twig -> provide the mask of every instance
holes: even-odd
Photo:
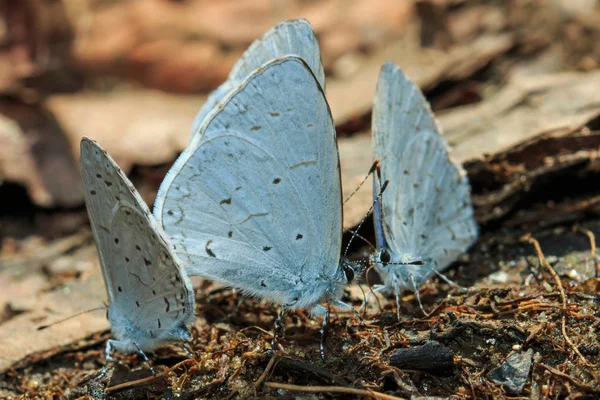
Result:
[[[586,366],[594,366],[593,364],[589,363],[572,341],[567,334],[566,329],[567,300],[561,280],[559,276],[546,259],[542,251],[538,241],[529,234],[522,237],[522,240],[533,244],[535,248],[539,261],[540,265],[543,265],[550,273],[554,279],[559,290],[562,302],[562,309],[561,328],[564,339],[573,350],[581,359]]]
[[[162,377],[171,372],[186,364],[190,363],[192,361],[196,361],[193,359],[189,359],[182,361],[171,367],[153,376],[151,376],[137,380],[127,382],[106,388],[104,393],[108,393],[119,390],[138,385],[142,385]]]
[[[256,391],[257,390],[258,390],[262,384],[278,359],[274,356],[272,356],[267,365],[265,369],[259,378],[256,382],[254,386]]]
[[[595,235],[590,230],[576,226],[575,229],[576,230],[588,236],[590,244],[590,251],[594,267],[594,276],[597,277],[600,272],[598,267],[598,262],[596,256],[596,248]]]
[[[565,379],[580,389],[583,390],[596,393],[600,392],[600,388],[595,388],[589,385],[585,384],[566,374],[552,367],[540,363],[535,365],[542,368],[546,370],[555,375]]]
[[[243,332],[247,330],[254,329],[255,329],[269,336],[273,336],[273,333],[269,332],[262,328],[258,326],[250,326],[248,327],[243,328],[238,332]]]
[[[275,389],[280,389],[311,393],[340,393],[356,395],[381,400],[405,400],[405,399],[370,390],[352,388],[336,386],[304,386],[287,384],[272,382],[266,382],[265,386]]]

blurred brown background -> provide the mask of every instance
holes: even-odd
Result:
[[[15,184],[26,189],[28,198],[34,205],[49,209],[83,205],[76,164],[79,139],[84,135],[97,139],[127,172],[137,166],[156,166],[171,163],[188,141],[190,122],[207,94],[225,79],[232,65],[251,42],[280,21],[302,16],[310,21],[318,36],[327,73],[327,93],[341,139],[350,134],[368,132],[370,108],[378,70],[385,59],[398,63],[429,95],[435,111],[452,109],[474,103],[501,107],[495,114],[505,113],[533,91],[553,90],[549,102],[556,102],[537,114],[532,122],[522,118],[510,123],[523,132],[500,132],[501,136],[465,129],[473,121],[464,115],[468,107],[441,120],[458,160],[464,161],[503,150],[543,131],[577,127],[596,111],[595,93],[587,93],[597,69],[599,17],[596,1],[551,1],[399,0],[348,1],[344,0],[300,1],[203,0],[72,1],[23,0],[2,2],[0,65],[0,175],[5,185]],[[587,85],[559,97],[551,75],[567,71],[588,71]],[[350,174],[362,175],[371,155],[350,153],[341,157],[364,160]],[[577,85],[581,80],[562,74],[562,85]],[[498,115],[485,116],[488,127],[495,125]],[[504,91],[512,84],[522,91]]]

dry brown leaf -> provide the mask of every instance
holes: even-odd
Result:
[[[147,90],[140,90],[105,94],[56,95],[48,99],[47,105],[65,130],[71,144],[73,153],[78,157],[80,140],[84,135],[97,140],[109,153],[125,172],[129,172],[133,164],[144,165],[158,165],[172,162],[189,141],[191,124],[196,113],[204,101],[203,97],[169,95],[160,92]]]
[[[7,182],[21,184],[26,188],[33,203],[39,206],[48,207],[70,207],[81,204],[83,200],[78,172],[71,151],[70,144],[60,126],[52,116],[41,106],[33,106],[17,102],[4,101],[0,105],[0,178]]]
[[[336,125],[342,125],[353,119],[358,118],[370,113],[375,92],[376,83],[379,72],[384,62],[389,60],[398,64],[415,83],[425,90],[435,86],[445,80],[460,80],[470,76],[494,59],[508,51],[513,45],[513,40],[509,34],[482,36],[468,44],[454,47],[447,52],[430,49],[424,49],[419,46],[414,32],[401,40],[397,41],[362,60],[357,60],[356,72],[349,76],[342,79],[328,79],[327,84],[327,97],[330,104]]]
[[[0,309],[5,310],[7,308],[18,311],[0,321],[0,335],[3,339],[0,343],[0,374],[10,366],[29,355],[66,345],[109,327],[103,310],[84,314],[39,332],[36,327],[67,317],[84,310],[102,306],[106,296],[94,245],[88,245],[70,255],[58,255],[52,259],[46,259],[44,263],[29,262],[0,270],[0,279],[3,283],[3,289],[0,293]],[[70,268],[79,279],[66,279],[60,284],[51,284],[52,275],[45,271],[53,271],[54,267],[62,269]],[[41,265],[49,265],[44,270]],[[41,243],[42,248],[48,244]]]

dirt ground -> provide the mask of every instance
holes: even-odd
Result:
[[[273,2],[244,0],[207,1],[201,0],[31,1],[0,2],[4,28],[0,58],[0,286],[0,398],[89,399],[165,398],[170,399],[331,398],[600,399],[600,258],[595,248],[600,232],[600,47],[600,7],[593,1],[378,0],[370,2],[339,0]],[[479,239],[445,274],[458,285],[434,277],[420,289],[423,311],[413,292],[403,295],[397,319],[396,302],[379,295],[362,312],[363,322],[350,313],[333,313],[325,334],[325,360],[319,353],[321,321],[299,311],[285,315],[285,332],[271,349],[277,306],[242,297],[234,291],[200,279],[195,279],[197,320],[192,329],[193,341],[183,347],[167,346],[150,355],[150,364],[136,355],[118,355],[103,378],[105,341],[111,337],[104,310],[92,311],[38,332],[37,327],[104,304],[106,296],[82,195],[78,166],[79,141],[84,134],[98,140],[121,166],[150,205],[168,168],[187,144],[192,117],[249,44],[278,22],[305,16],[317,32],[327,78],[327,97],[337,124],[345,198],[353,191],[371,165],[370,114],[377,73],[384,60],[393,59],[425,92],[453,149],[453,158],[464,165],[472,185],[475,214],[482,231]],[[345,244],[373,201],[367,183],[344,207]],[[343,300],[359,308],[377,275],[372,271],[347,290]],[[351,246],[350,258],[360,258],[371,249],[359,240]],[[359,233],[373,243],[372,223],[369,216]]]

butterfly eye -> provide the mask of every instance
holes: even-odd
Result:
[[[384,264],[388,264],[391,260],[391,256],[389,252],[385,249],[383,249],[380,254],[380,262]]]

